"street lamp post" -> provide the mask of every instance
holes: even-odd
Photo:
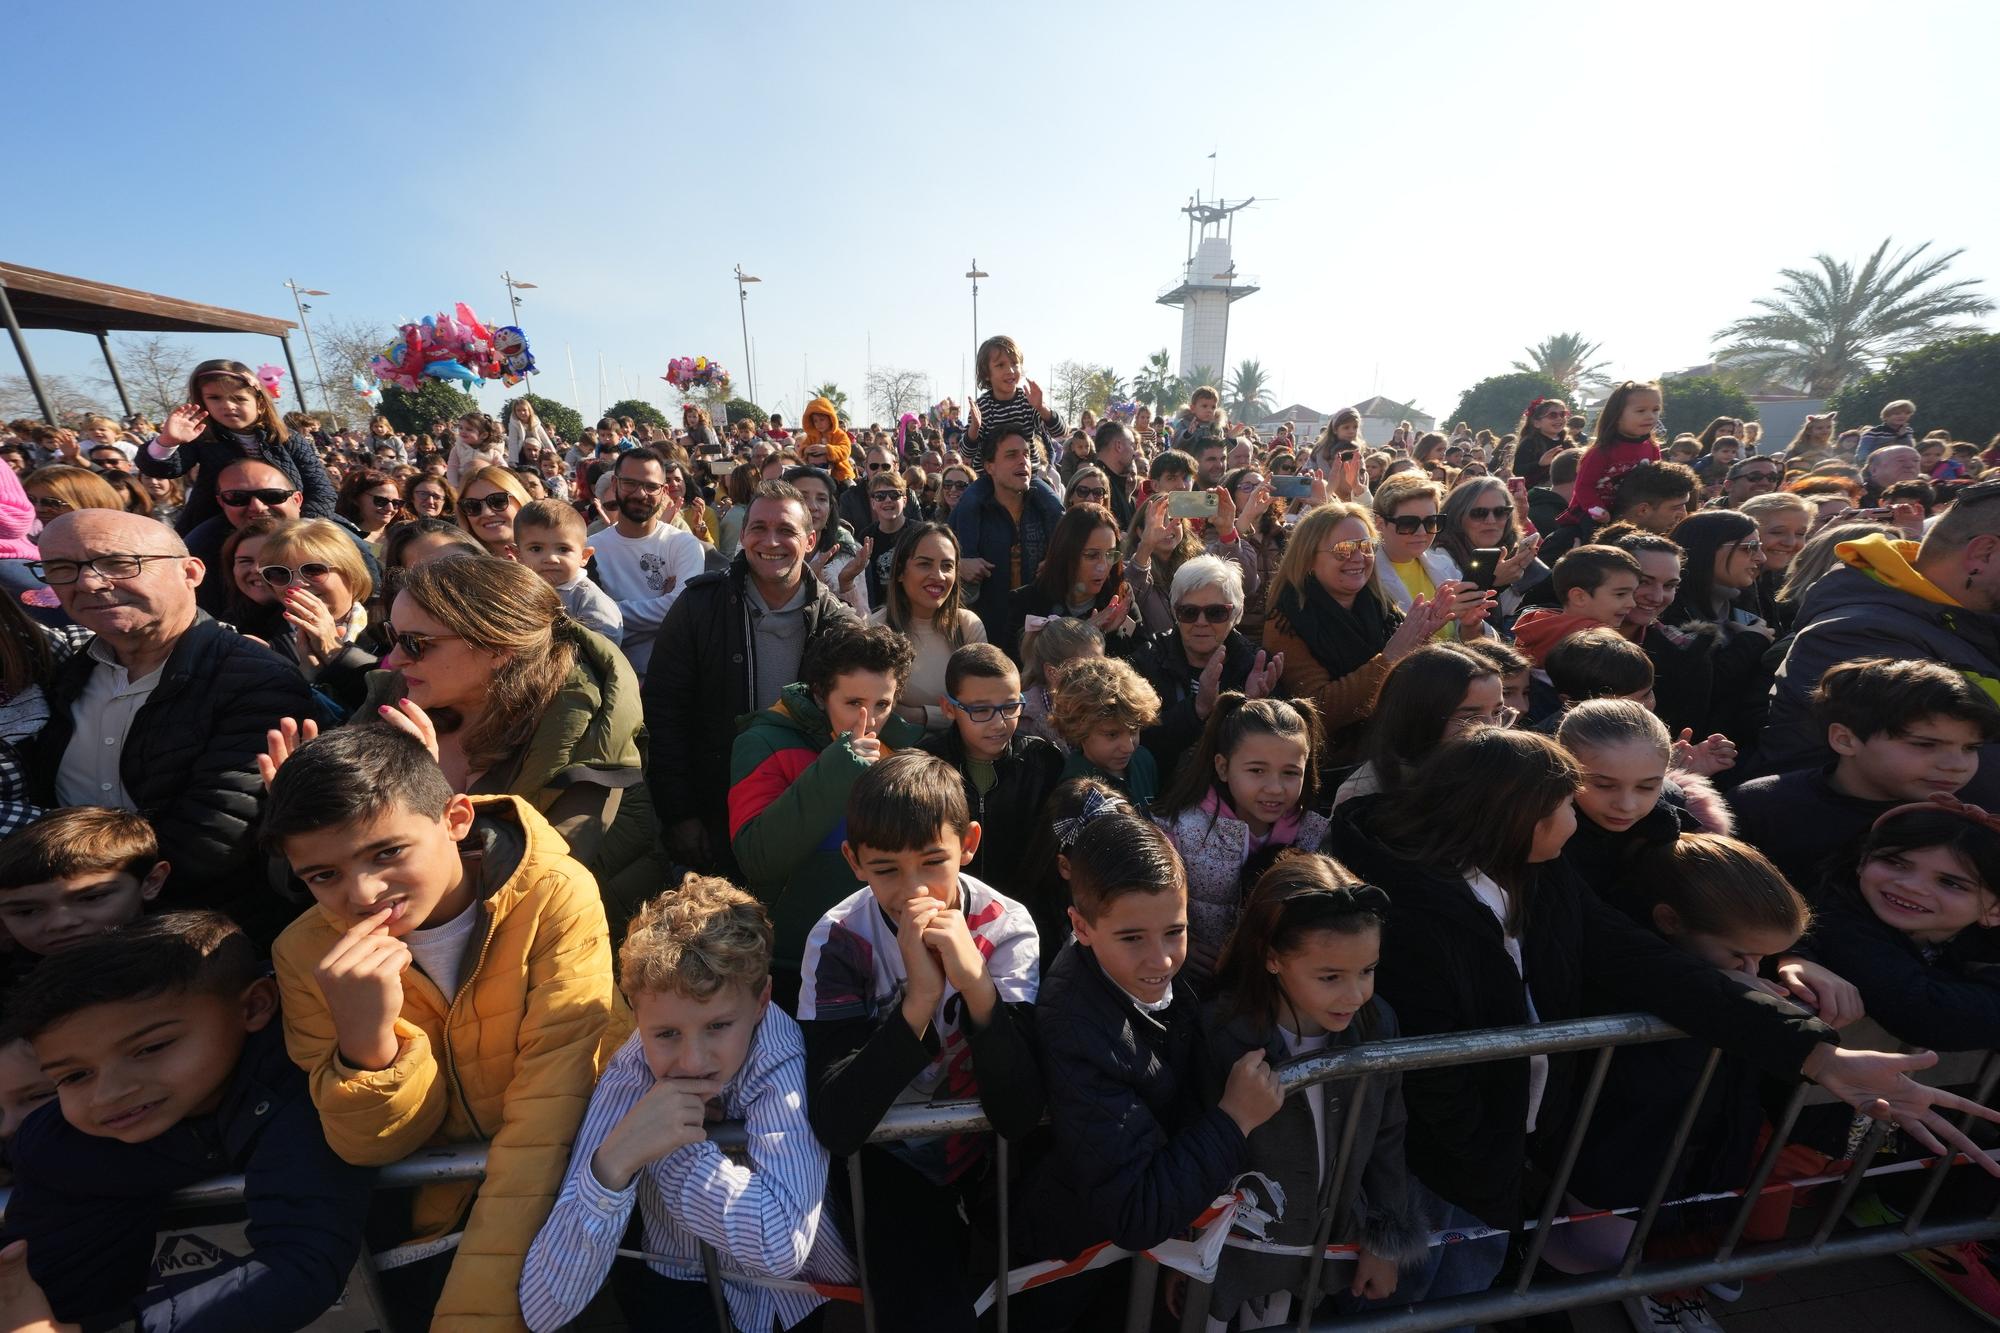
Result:
[[[302,331],[305,336],[315,371],[315,378],[321,390],[323,408],[330,413],[332,409],[308,323],[306,312],[312,308],[302,300],[302,296],[323,296],[331,293],[323,290],[302,288],[294,281],[289,279],[283,284],[293,292]]]
[[[519,303],[518,290],[530,290],[537,289],[537,284],[513,279],[509,271],[503,271],[503,281],[506,285],[512,318],[512,324],[519,326]],[[532,390],[532,371],[529,375],[530,392]]]
[[[977,309],[978,281],[983,278],[987,278],[991,275],[978,269],[976,258],[972,262],[970,269],[964,276],[971,280],[973,343],[976,358],[979,342]]]
[[[749,387],[749,399],[754,403],[756,399],[754,375],[754,364],[751,359],[749,338],[747,332],[747,284],[759,283],[762,279],[744,273],[739,262],[735,267],[734,274],[739,292],[739,315],[744,345],[745,369]]]

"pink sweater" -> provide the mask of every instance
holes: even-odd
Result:
[[[0,461],[0,559],[38,559],[38,548],[28,535],[35,530],[37,522],[35,510],[13,468]]]
[[[1557,520],[1559,524],[1605,521],[1609,516],[1619,482],[1639,463],[1660,460],[1661,453],[1651,436],[1634,440],[1621,437],[1612,441],[1595,444],[1584,452],[1579,462],[1576,482],[1569,507]]]

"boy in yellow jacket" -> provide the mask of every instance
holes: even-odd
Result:
[[[414,1241],[382,1275],[383,1293],[398,1327],[495,1330],[524,1328],[515,1296],[525,1255],[559,1191],[568,1155],[602,1061],[630,1027],[615,996],[606,920],[596,884],[544,818],[518,797],[456,795],[421,743],[387,728],[350,726],[304,745],[279,768],[271,784],[262,835],[312,893],[318,905],[289,926],[273,946],[290,1057],[307,1072],[328,1141],[342,1158],[359,1165],[386,1165],[430,1144],[487,1142],[484,1184],[427,1187],[416,1194],[409,1226],[391,1241]]]

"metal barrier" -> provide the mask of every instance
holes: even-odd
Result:
[[[1326,1082],[1351,1082],[1353,1105],[1374,1077],[1498,1059],[1593,1051],[1597,1053],[1537,1219],[1531,1224],[1517,1277],[1486,1292],[1313,1322],[1333,1220],[1332,1209],[1321,1203],[1306,1292],[1297,1320],[1279,1327],[1382,1333],[1416,1333],[1568,1309],[1626,1297],[2000,1235],[2000,1207],[1981,1218],[1925,1226],[1925,1219],[1955,1159],[1948,1155],[1922,1168],[1927,1176],[1915,1204],[1899,1224],[1833,1234],[1885,1138],[1887,1126],[1876,1124],[1837,1183],[1809,1238],[1738,1249],[1745,1230],[1811,1089],[1805,1082],[1795,1091],[1757,1163],[1713,1257],[1643,1264],[1643,1253],[1721,1054],[1713,1050],[1683,1110],[1616,1272],[1538,1282],[1534,1279],[1616,1048],[1681,1037],[1679,1030],[1650,1015],[1628,1014],[1371,1043],[1289,1064],[1280,1075],[1286,1095]],[[892,1107],[870,1139],[871,1143],[991,1129],[975,1101]],[[482,1176],[484,1147],[427,1149],[378,1171],[378,1188],[402,1188]],[[1009,1332],[1007,1225],[1010,1211],[1007,1140],[996,1140],[999,1222],[996,1312],[999,1333]],[[1143,1333],[1149,1326],[1160,1265],[1142,1254],[1133,1259],[1125,1331]],[[858,1156],[847,1160],[854,1212],[853,1243],[861,1278],[862,1316],[867,1333],[876,1333],[862,1223],[865,1204]],[[194,1208],[241,1201],[244,1178],[227,1175],[176,1194],[175,1206]],[[1338,1198],[1351,1161],[1359,1116],[1349,1115],[1321,1201]],[[1184,1301],[1183,1333],[1199,1333],[1208,1314],[1207,1284],[1190,1279]],[[700,1255],[719,1324],[730,1330],[717,1254],[704,1243]],[[2000,1080],[2000,1055],[1988,1054],[1980,1068],[1974,1099],[1987,1103]],[[709,1139],[727,1151],[747,1146],[741,1122],[713,1125]],[[372,1286],[373,1271],[365,1255],[356,1277]]]

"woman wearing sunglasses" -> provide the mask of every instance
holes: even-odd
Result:
[[[1436,547],[1436,538],[1444,522],[1440,509],[1445,489],[1421,472],[1405,472],[1389,478],[1373,496],[1372,507],[1380,540],[1377,558],[1382,588],[1398,611],[1406,611],[1415,596],[1434,600],[1447,585],[1461,589],[1455,602],[1460,618],[1440,629],[1434,637],[1439,640],[1476,637],[1485,631],[1482,618],[1472,616],[1486,604],[1486,596],[1462,579],[1454,561]]]
[[[368,692],[368,674],[379,665],[383,640],[370,632],[367,603],[375,584],[353,540],[329,520],[295,520],[279,524],[259,542],[250,538],[238,543],[234,555],[240,562],[247,552],[256,563],[255,576],[271,600],[271,612],[255,630],[278,654],[293,663],[335,716],[348,717],[361,705]],[[231,569],[237,587],[255,602],[264,600]]]
[[[1319,708],[1327,734],[1327,754],[1334,762],[1351,761],[1378,691],[1391,666],[1427,641],[1452,619],[1452,599],[1414,597],[1407,615],[1396,610],[1377,577],[1376,534],[1368,508],[1336,499],[1307,512],[1295,529],[1271,585],[1263,641],[1268,654],[1282,655],[1281,692],[1288,697],[1311,699]]]
[[[1542,537],[1532,533],[1524,537],[1519,522],[1525,508],[1508,484],[1495,476],[1463,480],[1445,496],[1435,548],[1448,562],[1440,561],[1437,567],[1453,580],[1465,579],[1475,567],[1475,551],[1498,549],[1502,553],[1494,567],[1491,587],[1500,595],[1489,623],[1504,632],[1532,591],[1548,577],[1548,566],[1536,558]]]
[[[388,528],[402,516],[404,499],[393,478],[372,468],[357,467],[350,470],[341,482],[335,507],[335,514],[353,524],[379,561]]]
[[[1253,699],[1275,693],[1285,668],[1282,654],[1273,657],[1238,629],[1246,601],[1241,568],[1216,556],[1204,554],[1185,561],[1175,573],[1170,589],[1175,625],[1170,631],[1149,636],[1132,658],[1132,664],[1160,696],[1161,708],[1156,724],[1142,732],[1140,743],[1155,755],[1170,756],[1190,752],[1197,744],[1219,694],[1233,690]]]
[[[514,521],[520,509],[530,502],[529,496],[517,477],[504,467],[490,466],[476,470],[467,478],[459,497],[459,522],[491,555],[510,560],[514,558]]]

